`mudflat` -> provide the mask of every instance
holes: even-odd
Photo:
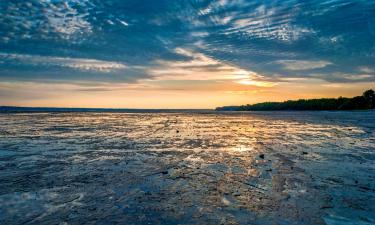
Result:
[[[189,112],[173,113],[18,113],[0,114],[0,224],[250,224],[330,224],[355,224],[366,225],[375,223],[375,111],[357,112],[271,112],[227,113],[214,112],[200,113]]]

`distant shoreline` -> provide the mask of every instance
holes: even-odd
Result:
[[[123,108],[74,108],[52,107],[33,107],[11,106],[0,106],[0,113],[64,113],[81,112],[104,113],[170,113],[193,112],[202,113],[209,112],[213,112],[213,109],[145,109]]]
[[[285,112],[302,112],[327,111],[334,112],[345,111],[343,110],[261,110],[246,110],[242,111],[238,110],[225,110],[203,109],[141,109],[111,108],[73,108],[51,107],[29,107],[7,106],[0,106],[0,114],[13,113],[198,113],[202,114],[209,113],[222,113],[226,114],[229,113],[233,113],[270,112],[274,111]],[[375,109],[369,109],[365,110],[344,110],[349,112],[358,111],[375,111]]]
[[[214,110],[219,111],[323,111],[364,110],[370,110],[375,108],[375,94],[373,90],[366,90],[362,96],[358,96],[351,98],[346,98],[342,97],[336,98],[306,99],[294,100],[290,100],[282,102],[267,102],[237,106],[227,106],[219,107]]]

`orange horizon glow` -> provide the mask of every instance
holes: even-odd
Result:
[[[10,94],[6,97],[0,99],[0,105],[22,106],[29,107],[54,107],[107,108],[131,108],[154,109],[212,109],[220,106],[252,104],[262,102],[276,101],[277,102],[288,100],[305,99],[313,98],[350,97],[361,95],[363,91],[375,86],[374,83],[346,84],[334,84],[317,81],[313,85],[310,80],[309,83],[299,82],[282,82],[271,85],[253,85],[257,82],[218,81],[200,82],[195,81],[190,83],[185,81],[146,81],[141,84],[103,84],[96,86],[91,86],[85,87],[75,84],[58,84],[56,83],[46,84],[27,82],[22,83],[16,82],[0,83],[0,89],[5,90]]]

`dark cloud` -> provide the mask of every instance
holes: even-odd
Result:
[[[0,2],[0,78],[4,80],[31,80],[133,82],[146,78],[153,78],[154,74],[147,74],[154,68],[161,68],[160,61],[176,62],[189,61],[192,57],[175,51],[178,47],[205,55],[217,61],[219,66],[224,63],[236,66],[262,75],[264,79],[277,80],[284,78],[317,78],[332,82],[362,82],[375,80],[375,2],[362,0],[351,1],[345,0],[328,1],[306,0],[266,0],[262,1],[248,0],[182,0],[176,1],[162,0],[38,0],[10,0]],[[206,68],[188,68],[189,71],[204,70],[215,71],[215,65],[202,65]]]

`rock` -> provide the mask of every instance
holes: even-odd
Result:
[[[224,206],[228,206],[232,204],[231,203],[226,197],[222,197],[222,199],[221,200]]]
[[[262,160],[263,158],[264,160],[265,156],[264,154],[260,154],[259,156]]]
[[[333,206],[328,204],[327,205],[323,205],[319,208],[322,209],[329,209],[333,208]]]
[[[359,186],[359,188],[363,190],[368,191],[372,190],[372,189],[366,186]]]

